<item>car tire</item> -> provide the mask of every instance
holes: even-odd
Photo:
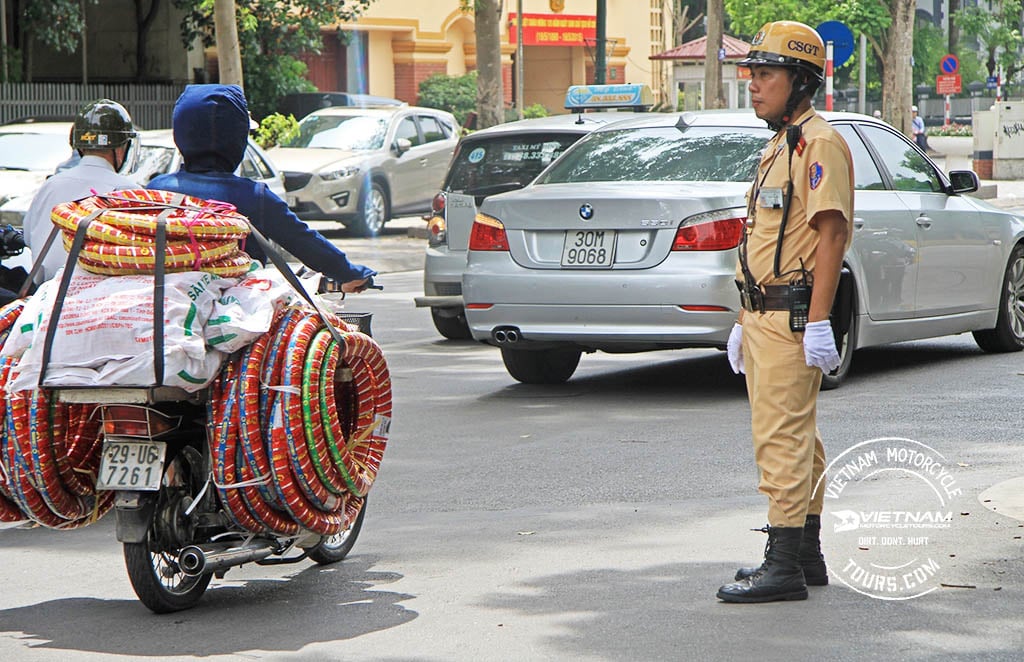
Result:
[[[457,315],[446,314],[446,311],[451,309],[431,308],[432,320],[437,331],[444,337],[451,340],[467,340],[472,338],[465,315],[465,311],[460,309]]]
[[[517,381],[528,384],[560,384],[565,382],[573,375],[581,357],[581,351],[572,349],[554,349],[528,350],[503,347],[501,351],[503,362],[509,374]]]
[[[371,181],[369,186],[365,190],[361,198],[358,213],[358,217],[349,227],[352,232],[358,236],[365,237],[374,237],[380,234],[389,218],[390,206],[387,193],[382,184],[376,181]]]
[[[983,330],[973,332],[974,339],[982,350],[992,353],[1016,352],[1024,349],[1024,245],[1017,245],[1011,253],[1003,278],[996,325],[993,329]]]
[[[839,388],[846,378],[850,370],[856,345],[857,325],[856,297],[855,293],[851,298],[849,315],[850,323],[846,333],[836,338],[836,344],[840,357],[840,365],[833,373],[824,374],[820,386],[820,390],[833,390]],[[839,316],[834,313],[831,317],[835,321]]]

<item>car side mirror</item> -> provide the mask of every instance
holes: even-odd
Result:
[[[949,176],[953,193],[958,194],[971,193],[977,191],[980,187],[980,182],[976,172],[969,170],[958,170],[949,172]]]
[[[395,140],[393,146],[393,150],[397,156],[400,156],[411,149],[412,145],[411,141],[405,138],[399,138]]]

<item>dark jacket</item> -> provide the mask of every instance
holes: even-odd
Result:
[[[177,172],[159,176],[150,181],[147,188],[178,192],[200,198],[231,203],[265,236],[273,240],[307,266],[340,282],[365,279],[378,273],[367,267],[350,263],[345,254],[292,213],[285,203],[265,185],[233,174],[241,162],[246,147],[250,120],[244,95],[238,85],[188,85],[177,101],[173,113],[173,138],[183,157],[183,167]],[[267,257],[251,237],[245,244],[245,251],[256,260],[266,263]]]

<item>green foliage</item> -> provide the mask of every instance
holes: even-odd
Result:
[[[80,0],[33,0],[20,2],[21,10],[20,22],[22,31],[33,36],[39,43],[58,52],[71,53],[76,51],[80,43],[80,36],[85,28],[85,21]]]
[[[256,132],[255,140],[263,149],[268,149],[282,143],[286,143],[299,134],[298,122],[292,114],[286,116],[279,113],[273,113],[263,118]]]
[[[991,10],[977,6],[965,7],[954,13],[954,20],[963,35],[977,38],[983,44],[989,55],[989,75],[995,75],[994,65],[1001,64],[1008,80],[1021,69],[1020,51],[1022,44],[1022,0],[1004,0]]]
[[[935,77],[940,71],[939,64],[942,58],[947,52],[947,42],[942,30],[930,23],[918,22],[915,27],[914,33],[913,56],[913,81],[915,86],[925,84],[923,85],[935,86]]]
[[[453,76],[438,74],[429,77],[420,83],[418,93],[418,103],[422,106],[445,110],[453,114],[459,124],[463,123],[468,113],[476,109],[477,71],[472,71],[460,76]]]
[[[308,68],[297,58],[304,52],[319,53],[322,47],[321,26],[351,22],[369,7],[373,0],[289,0],[277,2],[262,0],[235,0],[246,97],[253,115],[259,117],[272,112],[280,98],[286,94],[317,89],[304,76]],[[174,5],[185,12],[181,27],[183,43],[190,49],[197,38],[207,47],[215,43],[213,27],[213,0],[173,0]],[[339,37],[344,38],[344,33],[339,30]]]
[[[547,117],[549,113],[546,107],[539,103],[536,103],[524,108],[523,111],[524,119],[529,119]]]

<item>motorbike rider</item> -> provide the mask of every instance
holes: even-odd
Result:
[[[71,146],[82,157],[77,164],[50,177],[35,195],[23,222],[27,246],[32,250],[34,259],[42,264],[34,278],[36,285],[48,280],[67,262],[67,253],[59,240],[53,242],[45,256],[40,253],[53,228],[50,216],[53,206],[99,193],[108,193],[113,190],[138,187],[136,182],[118,173],[129,170],[135,154],[133,142],[137,135],[128,111],[120,104],[108,99],[100,99],[84,105],[76,116],[69,138]]]
[[[148,188],[177,192],[196,197],[230,203],[246,216],[258,231],[279,244],[307,266],[340,283],[344,292],[360,292],[372,284],[372,278],[377,272],[367,267],[351,263],[343,252],[297,217],[284,201],[263,184],[234,174],[244,155],[250,126],[250,118],[244,93],[238,85],[198,84],[187,86],[175,104],[172,121],[174,141],[183,157],[183,167],[177,172],[158,176],[149,182]],[[253,258],[265,263],[267,257],[255,241],[246,241],[244,250]]]

